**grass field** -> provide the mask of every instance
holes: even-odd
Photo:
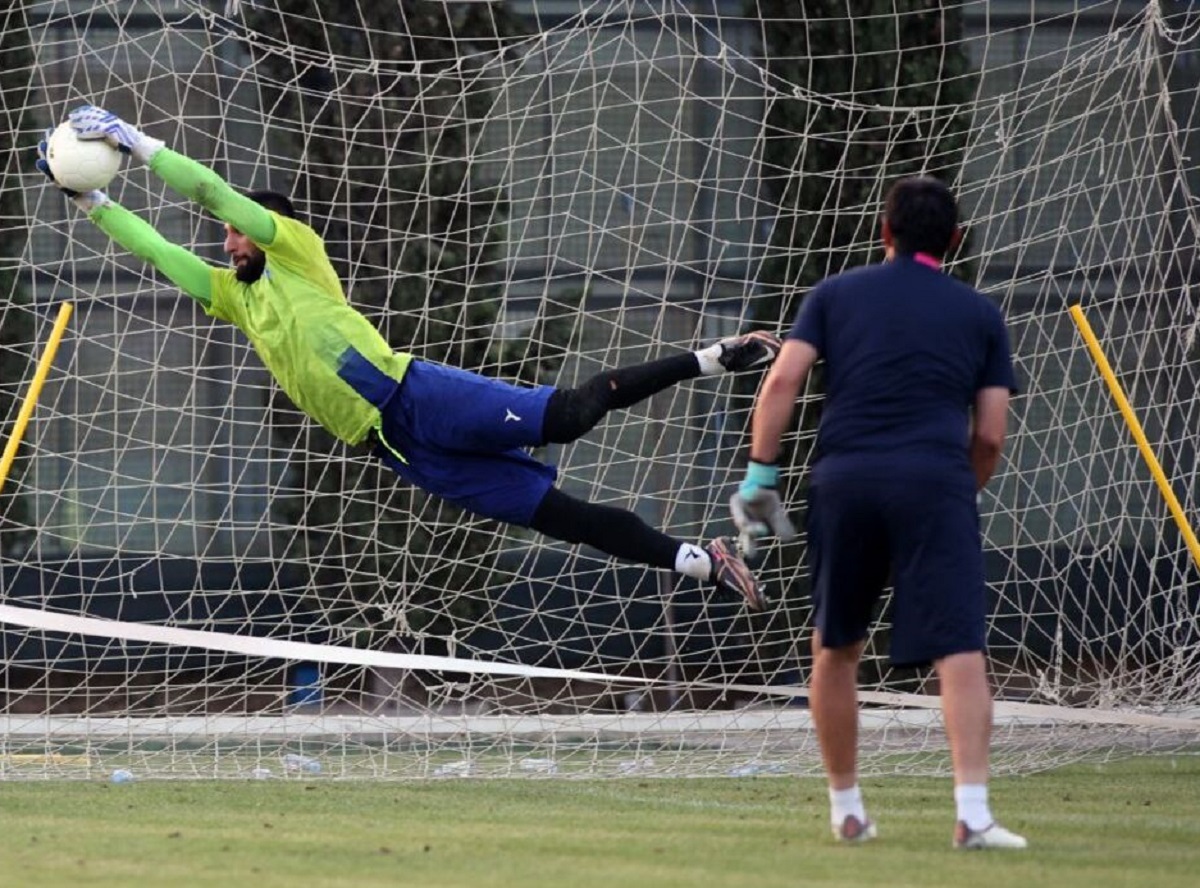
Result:
[[[558,780],[449,780],[403,783],[336,782],[327,780],[98,783],[55,781],[0,782],[0,884],[7,886],[383,886],[748,886],[1002,886],[1071,888],[1200,886],[1200,756],[1142,758],[994,781],[992,806],[1008,826],[1029,836],[1032,846],[1027,852],[962,853],[949,850],[952,811],[947,781],[918,778],[881,778],[864,781],[868,804],[882,831],[879,841],[859,848],[838,846],[829,838],[824,784],[809,778]]]

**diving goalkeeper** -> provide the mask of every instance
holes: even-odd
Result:
[[[732,541],[721,536],[704,545],[679,541],[651,527],[631,512],[574,498],[555,487],[557,468],[535,460],[523,448],[574,441],[594,427],[608,411],[627,407],[681,381],[707,375],[763,368],[774,360],[781,346],[777,338],[761,331],[728,338],[707,347],[631,367],[604,371],[576,388],[517,386],[392,350],[374,326],[347,301],[320,236],[297,218],[290,199],[273,191],[240,194],[214,172],[176,152],[115,115],[92,105],[71,111],[68,121],[80,139],[102,139],[145,164],[172,188],[225,222],[225,248],[233,267],[217,267],[165,239],[146,222],[99,191],[80,193],[62,189],[92,222],[123,247],[155,267],[213,317],[236,325],[249,339],[265,366],[295,404],[334,436],[350,445],[363,445],[404,480],[474,514],[533,529],[552,538],[593,547],[616,558],[678,572],[744,598],[751,609],[763,609],[766,597]],[[42,143],[36,167],[53,180]]]

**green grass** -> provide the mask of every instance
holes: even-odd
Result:
[[[1025,852],[962,853],[949,850],[952,811],[947,780],[882,778],[864,781],[868,805],[882,832],[878,842],[858,847],[837,846],[829,836],[825,784],[813,779],[446,780],[408,783],[309,781],[141,782],[123,785],[96,782],[6,781],[0,784],[0,883],[16,886],[385,886],[656,886],[935,886],[1084,888],[1200,886],[1200,756],[1140,758],[1101,766],[1080,766],[992,783],[993,807],[1006,825],[1029,836],[1033,847]]]

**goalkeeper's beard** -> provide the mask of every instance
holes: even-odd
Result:
[[[266,258],[264,253],[258,253],[247,257],[243,264],[235,264],[234,268],[236,278],[240,283],[253,284],[264,274]]]

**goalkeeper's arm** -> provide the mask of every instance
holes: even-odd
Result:
[[[198,203],[218,218],[248,237],[258,246],[267,246],[273,243],[276,231],[274,219],[269,211],[248,197],[238,193],[214,171],[166,147],[163,142],[150,136],[113,114],[95,106],[87,105],[71,111],[67,118],[79,139],[101,139],[146,164],[174,190]]]
[[[187,294],[209,309],[212,298],[212,275],[218,270],[186,249],[168,242],[152,226],[113,201],[103,191],[77,192],[63,187],[55,179],[46,157],[47,140],[38,143],[35,166],[68,197],[108,236],[132,253],[155,267]]]
[[[185,293],[196,300],[207,309],[211,304],[211,280],[214,267],[186,249],[166,240],[148,223],[99,192],[92,192],[74,197],[76,204],[87,211],[90,219],[111,238],[132,253],[155,267]]]
[[[751,423],[752,435],[750,454],[751,460],[764,464],[774,463],[778,456],[782,437],[792,418],[796,400],[808,374],[818,358],[818,351],[810,343],[797,339],[787,339],[765,380],[754,410]]]
[[[270,212],[260,204],[238,192],[215,172],[199,163],[164,146],[155,151],[148,161],[148,167],[174,190],[198,203],[219,219],[250,238],[257,245],[266,246],[275,242],[276,224]]]
[[[731,515],[739,533],[742,550],[748,556],[754,553],[758,538],[770,533],[782,540],[790,540],[796,533],[778,493],[778,470],[776,465],[782,436],[792,417],[795,401],[806,377],[818,356],[817,350],[809,343],[796,339],[787,339],[765,380],[753,414],[750,459],[746,475],[730,502]]]

